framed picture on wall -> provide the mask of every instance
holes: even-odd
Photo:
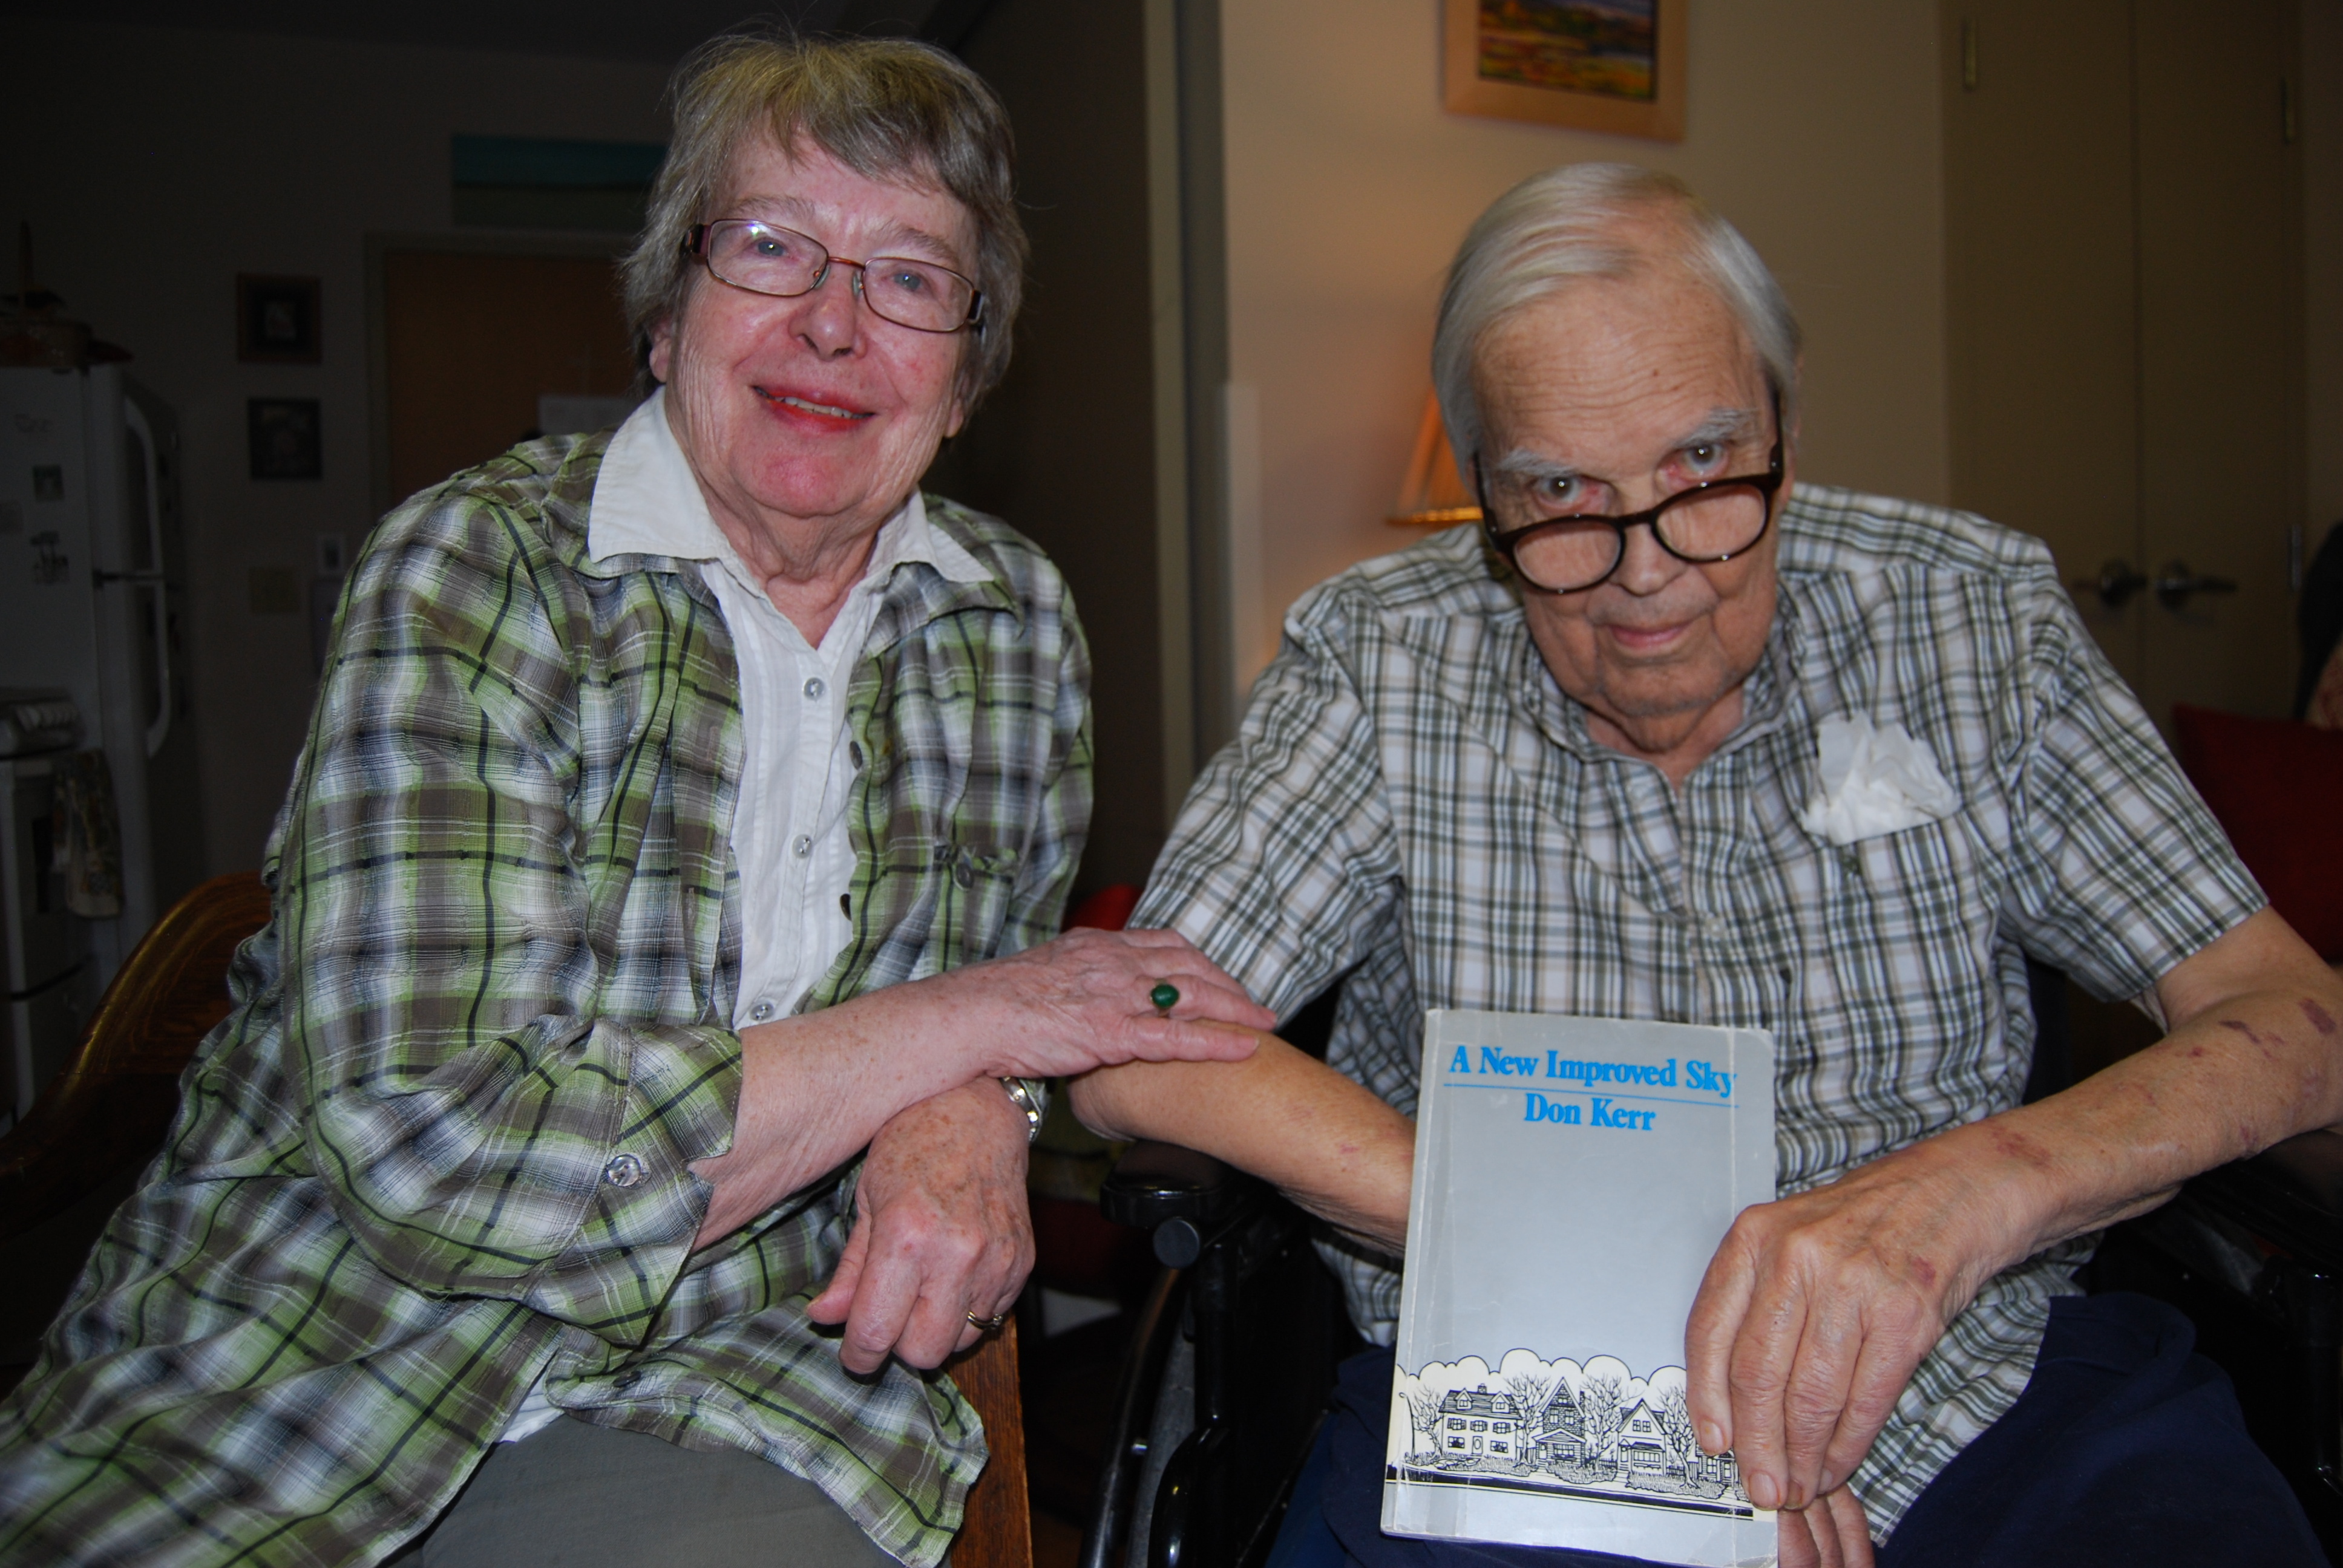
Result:
[[[1684,136],[1688,0],[1443,0],[1444,106],[1450,112],[1554,124],[1582,129],[1674,141]]]
[[[322,477],[319,400],[312,398],[252,398],[248,400],[249,474],[253,479],[314,479]]]
[[[237,358],[246,363],[320,363],[319,324],[320,281],[316,277],[237,276]]]

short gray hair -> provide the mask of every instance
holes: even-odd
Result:
[[[1674,177],[1630,165],[1590,163],[1560,166],[1526,178],[1503,195],[1475,221],[1453,262],[1443,295],[1433,346],[1433,378],[1445,422],[1460,465],[1470,460],[1483,437],[1473,373],[1481,347],[1490,332],[1508,317],[1581,277],[1626,277],[1671,255],[1712,286],[1746,335],[1780,402],[1784,429],[1795,428],[1801,332],[1777,281],[1745,237]],[[1620,231],[1631,219],[1657,216],[1681,236],[1677,248],[1657,251]]]
[[[1028,244],[1014,202],[1014,144],[1005,109],[983,79],[944,51],[918,42],[886,38],[808,41],[786,33],[748,32],[722,35],[694,52],[670,83],[676,134],[650,193],[645,228],[621,266],[625,308],[639,360],[646,363],[651,329],[681,309],[698,269],[682,247],[689,229],[720,216],[712,210],[736,150],[750,138],[767,137],[785,152],[803,140],[866,178],[938,186],[970,214],[977,246],[974,282],[983,297],[981,320],[961,355],[958,391],[970,407],[1006,374]]]

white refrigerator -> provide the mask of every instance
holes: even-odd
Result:
[[[200,817],[179,648],[185,575],[176,423],[166,407],[110,365],[80,369],[0,368],[0,909],[6,921],[6,1081],[0,1088],[0,1127],[22,1117],[70,1050],[104,987],[165,905],[193,883],[201,863]],[[98,772],[82,753],[102,751],[113,797],[116,914],[75,913],[67,879],[65,781]]]

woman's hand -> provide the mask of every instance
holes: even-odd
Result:
[[[1035,1257],[1026,1191],[1028,1121],[995,1081],[977,1080],[910,1108],[890,1120],[872,1141],[858,1185],[856,1225],[830,1284],[807,1308],[814,1322],[844,1324],[840,1360],[850,1372],[867,1374],[879,1369],[891,1353],[914,1368],[932,1368],[980,1337],[970,1317],[989,1319],[1011,1310]]]
[[[1137,1060],[1239,1060],[1250,1057],[1274,1017],[1176,933],[1079,930],[1028,951],[872,992],[840,1006],[742,1030],[742,1081],[731,1151],[692,1165],[714,1187],[695,1245],[710,1245],[850,1160],[899,1114],[974,1081],[1000,1098],[999,1077],[1050,1078]],[[1149,993],[1166,981],[1182,992],[1169,1017],[1159,1016]]]
[[[978,1057],[973,1070],[992,1076],[1055,1079],[1133,1060],[1241,1060],[1252,1053],[1254,1038],[1243,1030],[1273,1029],[1277,1020],[1183,937],[1161,930],[1109,931],[1076,929],[1043,945],[900,989],[907,1000],[912,991],[932,991],[921,1000],[941,1004],[951,1033],[969,1042]],[[1180,995],[1167,1015],[1158,1012],[1151,995],[1159,984],[1171,984]]]

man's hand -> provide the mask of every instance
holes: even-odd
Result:
[[[1864,1508],[1850,1489],[1842,1487],[1827,1493],[1803,1511],[1781,1513],[1776,1523],[1780,1568],[1873,1568],[1874,1555]]]
[[[2343,987],[2274,912],[2262,910],[2174,968],[2157,983],[2156,998],[2173,1031],[2163,1040],[2054,1097],[1927,1138],[1802,1195],[1744,1211],[1712,1261],[1686,1329],[1687,1389],[1698,1439],[1709,1452],[1733,1448],[1751,1500],[1760,1506],[1796,1510],[1843,1486],[1863,1458],[1918,1362],[1990,1277],[2045,1248],[2159,1205],[2187,1178],[2315,1126],[2343,1122]]]
[[[1918,1363],[1986,1279],[2025,1252],[2010,1234],[2025,1225],[1996,1211],[1993,1191],[1946,1149],[1926,1142],[1861,1168],[1828,1186],[1742,1211],[1713,1259],[1693,1308],[1686,1336],[1689,1402],[1701,1444],[1712,1453],[1732,1448],[1751,1500],[1760,1507],[1795,1510],[1843,1485],[1865,1455]]]
[[[857,1191],[857,1222],[830,1286],[807,1309],[814,1322],[845,1324],[839,1354],[845,1368],[860,1375],[876,1372],[891,1354],[913,1367],[932,1368],[980,1337],[968,1315],[988,1318],[1011,1311],[1035,1258],[1027,1197],[1027,1119],[995,1081],[984,1078],[899,1112],[880,1130],[864,1161]]]

